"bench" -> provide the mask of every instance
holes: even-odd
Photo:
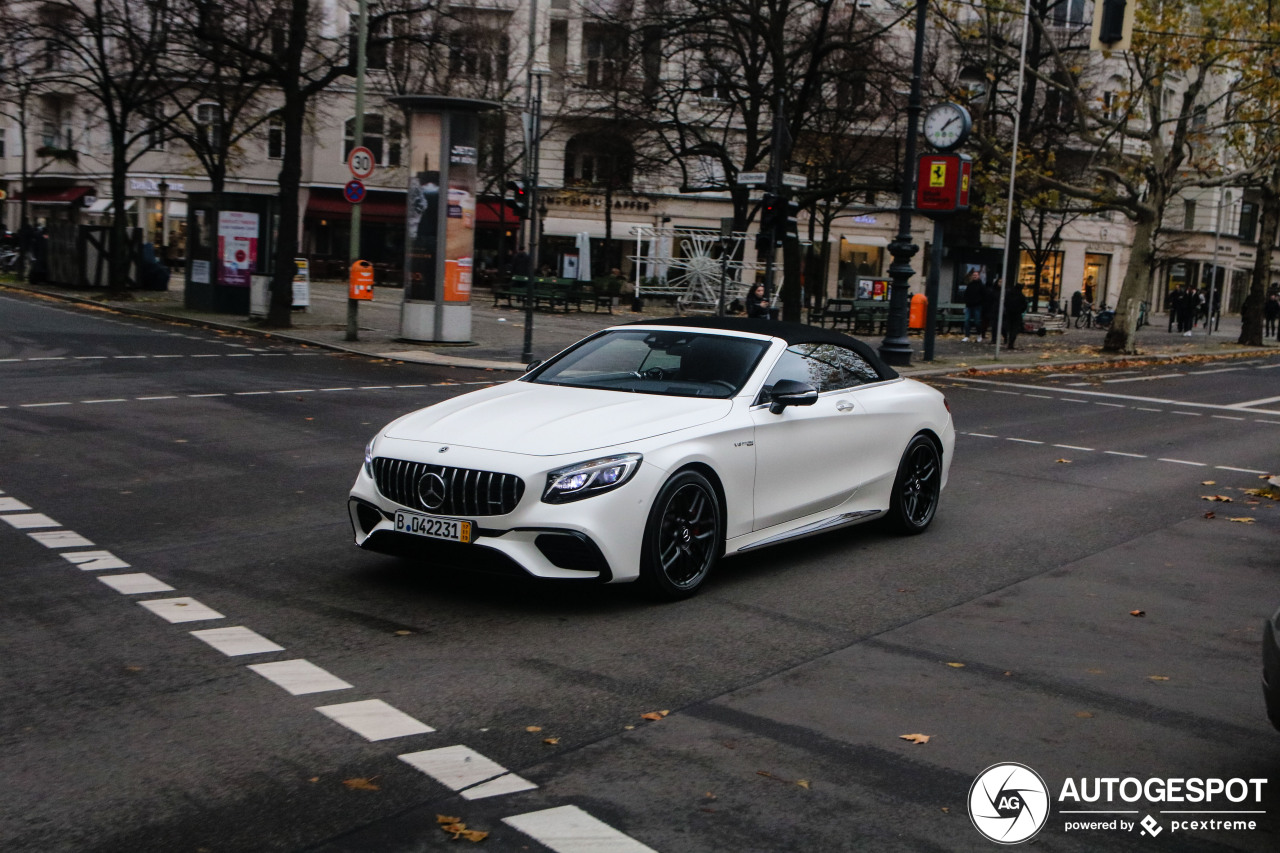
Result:
[[[829,319],[834,329],[842,321],[847,329],[852,329],[856,315],[854,300],[845,298],[827,298],[820,309],[815,307],[810,309],[808,322],[812,325],[818,325],[824,327]]]

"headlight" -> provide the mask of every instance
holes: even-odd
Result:
[[[611,490],[624,484],[634,475],[642,460],[642,454],[624,454],[589,461],[553,471],[548,474],[547,485],[542,498],[543,502],[558,504],[586,498]]]
[[[376,441],[376,435],[375,438],[371,439],[366,446],[364,454],[364,470],[368,476],[373,477],[374,475],[373,469],[374,449],[374,445]]]

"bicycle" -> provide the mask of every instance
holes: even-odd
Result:
[[[19,250],[12,248],[4,248],[0,250],[0,271],[8,272],[12,272],[16,271],[20,254]]]
[[[1074,326],[1076,329],[1087,328],[1093,328],[1094,322],[1094,311],[1091,303],[1086,302],[1081,305],[1080,312],[1075,319]]]

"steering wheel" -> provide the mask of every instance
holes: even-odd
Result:
[[[640,378],[652,380],[662,380],[666,378],[666,374],[663,368],[659,367],[652,367],[641,371],[637,371],[636,376]]]

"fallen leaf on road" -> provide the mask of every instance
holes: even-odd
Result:
[[[1139,617],[1143,617],[1146,615],[1144,610],[1133,610],[1129,612],[1131,616]]]
[[[1085,719],[1094,717],[1093,713],[1086,711],[1080,711],[1075,713],[1075,716],[1078,718]]]
[[[535,726],[531,725],[526,727],[526,732],[534,733],[542,731],[542,726]]]
[[[944,813],[948,813],[949,815],[950,809],[951,808],[947,807],[942,807],[941,810]]]
[[[925,734],[915,733],[913,734],[908,734],[900,735],[899,738],[909,741],[918,745],[928,743],[931,736]]]
[[[660,720],[670,714],[669,710],[661,710],[663,711],[651,712],[640,715],[644,719],[654,721]]]
[[[1208,495],[1200,497],[1203,500],[1221,502],[1232,502],[1233,498],[1223,495]]]
[[[1169,677],[1156,675],[1151,675],[1153,676],[1148,676],[1148,679],[1154,681],[1166,681],[1170,680]]]
[[[807,780],[802,779],[798,780],[797,779],[795,784],[807,790],[811,788],[811,783]]]
[[[407,630],[400,630],[395,632],[395,636],[405,636],[410,635],[414,632]]]
[[[1071,464],[1072,460],[1061,458],[1056,460],[1056,463],[1061,464]]]
[[[1208,511],[1203,514],[1203,518],[1209,519],[1213,519],[1216,517],[1214,512]]]
[[[1203,481],[1202,480],[1201,485],[1215,485],[1217,481],[1209,480],[1207,481]]]
[[[550,745],[555,745],[559,743],[560,739],[559,737],[550,737],[543,739],[543,743]]]
[[[460,823],[462,819],[459,817],[448,816],[437,814],[437,822],[442,825],[453,824]]]
[[[378,777],[373,777],[369,778],[355,778],[344,780],[343,784],[351,790],[358,790],[377,791],[381,789],[372,782]]]
[[[1255,518],[1251,517],[1232,517],[1227,520],[1234,522],[1252,524],[1255,522]]]
[[[966,664],[959,662],[947,662],[947,666],[955,668],[964,668]]]

